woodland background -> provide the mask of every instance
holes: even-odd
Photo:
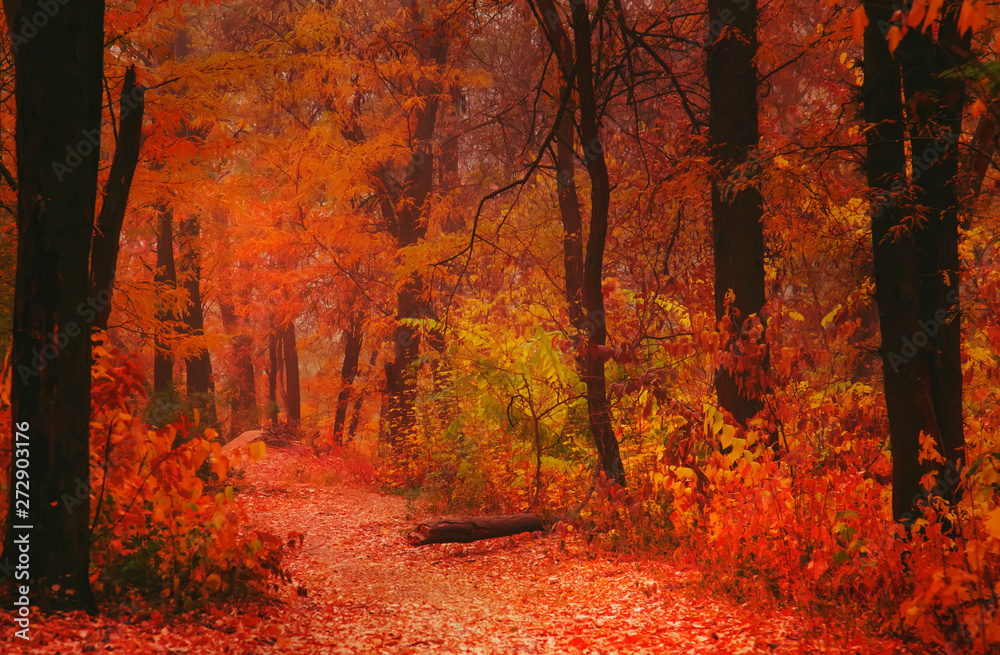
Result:
[[[52,607],[89,606],[133,594],[180,609],[242,596],[281,581],[285,539],[246,530],[222,445],[248,429],[267,425],[272,439],[296,438],[363,471],[371,484],[428,498],[442,511],[484,515],[534,510],[614,551],[678,554],[698,564],[710,589],[739,599],[800,607],[950,649],[989,652],[1000,644],[1000,440],[996,150],[1000,43],[995,5],[981,0],[917,0],[913,3],[722,0],[665,2],[518,0],[304,2],[108,2],[104,13],[56,2],[8,4],[0,69],[0,350],[8,351],[2,438],[31,413],[32,508],[44,507],[35,556]],[[90,83],[80,103],[43,104],[35,120],[64,139],[28,160],[15,106],[15,62],[25,70],[19,98],[61,97],[55,69]],[[31,219],[30,162],[39,163],[41,196],[82,207],[83,232]],[[87,41],[102,63],[69,57],[75,26],[102,22],[104,41]],[[15,501],[12,447],[6,443],[7,497]],[[30,67],[43,47],[55,48],[50,69]]]

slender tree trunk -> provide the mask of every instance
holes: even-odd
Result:
[[[715,384],[719,402],[742,426],[762,408],[760,377],[767,360],[739,361],[747,338],[743,324],[754,315],[758,315],[765,302],[764,273],[763,204],[757,180],[759,169],[757,150],[759,140],[756,55],[757,51],[757,0],[708,0],[709,26],[708,71],[710,113],[709,134],[717,179],[712,186],[712,208],[715,282],[714,289],[716,320],[727,318],[733,335],[728,346],[736,362],[721,368]],[[728,306],[726,298],[730,290],[736,297]],[[728,26],[720,31],[718,25]]]
[[[230,354],[233,364],[234,372],[229,387],[230,422],[227,441],[233,439],[256,422],[255,372],[253,358],[253,339],[251,335],[242,332],[239,319],[232,304],[228,302],[220,303],[223,327],[228,334],[234,334]]]
[[[556,156],[558,199],[564,234],[564,260],[566,271],[566,294],[571,324],[587,339],[579,361],[582,376],[587,388],[587,401],[590,427],[602,471],[610,479],[621,485],[626,483],[618,442],[612,426],[607,395],[604,359],[598,355],[598,347],[606,345],[607,331],[602,291],[604,250],[607,237],[610,202],[610,184],[599,131],[598,106],[594,88],[590,17],[585,0],[572,4],[571,15],[572,44],[553,0],[534,0],[535,16],[560,64],[560,106]],[[579,99],[581,145],[591,184],[591,219],[585,259],[582,252],[582,221],[574,178],[574,117],[576,105],[571,91],[575,83]]]
[[[598,355],[598,347],[606,345],[607,329],[602,289],[603,275],[603,259],[608,229],[608,219],[610,203],[610,184],[599,131],[597,102],[594,89],[590,18],[586,1],[572,4],[572,26],[576,51],[576,69],[580,108],[580,135],[591,184],[591,214],[582,288],[586,327],[588,331],[588,346],[585,353],[585,377],[591,430],[598,452],[602,470],[609,479],[623,486],[626,482],[618,442],[611,423],[610,408],[607,396],[604,358]]]
[[[144,109],[144,89],[136,85],[135,66],[130,66],[126,71],[121,94],[118,139],[109,177],[104,190],[104,200],[96,223],[97,227],[93,241],[90,272],[91,292],[100,307],[93,327],[99,330],[107,329],[122,229],[132,182],[139,158]]]
[[[350,424],[348,430],[348,434],[352,439],[356,435],[359,423],[362,406],[364,399],[364,393],[362,392],[356,395],[353,406]],[[369,359],[367,377],[370,377],[371,373],[374,369],[377,360],[378,350],[372,350]]]
[[[153,389],[154,393],[169,392],[173,387],[173,374],[174,360],[171,341],[173,330],[169,327],[175,318],[173,310],[166,301],[160,299],[156,317],[158,326],[154,339],[154,376]],[[163,200],[157,204],[158,221],[157,238],[157,261],[154,279],[158,293],[172,292],[176,287],[177,282],[173,240],[173,208]]]
[[[356,315],[352,318],[349,328],[345,333],[344,346],[344,356],[341,375],[341,389],[338,395],[336,408],[334,430],[336,444],[343,444],[343,432],[353,383],[358,371],[358,367],[363,337],[363,315]]]
[[[273,327],[269,334],[269,343],[268,350],[269,354],[268,369],[268,410],[270,422],[273,427],[277,427],[278,423],[277,380],[280,358],[278,351],[280,344],[277,334],[277,330]]]
[[[390,443],[399,449],[415,431],[416,417],[417,374],[415,363],[419,353],[420,337],[419,329],[402,321],[424,317],[425,284],[420,274],[413,274],[401,287],[397,297],[397,326],[395,334],[394,362],[386,370],[387,393],[389,397],[387,414]],[[418,243],[427,233],[427,201],[432,188],[434,169],[434,154],[432,146],[441,88],[436,82],[423,80],[417,90],[423,101],[416,109],[411,158],[404,181],[400,209],[395,214],[394,235],[399,249]],[[446,58],[447,44],[440,32],[423,25],[417,9],[414,5],[410,10],[420,63],[443,65]]]
[[[12,45],[15,69],[17,183],[17,261],[13,318],[11,406],[14,450],[9,475],[8,511],[3,554],[5,565],[22,567],[6,578],[12,587],[28,587],[27,602],[55,609],[80,608],[97,611],[89,581],[90,501],[89,472],[91,353],[90,331],[79,308],[85,305],[90,292],[89,259],[96,200],[101,128],[104,2],[87,2],[63,4],[57,13],[48,15],[38,1],[5,2],[7,26],[29,24],[38,15],[51,16],[30,40],[14,34]],[[25,568],[17,561],[30,543],[30,561]]]
[[[297,426],[301,420],[301,406],[300,381],[295,330],[294,323],[290,321],[282,330],[282,349],[284,357],[286,385],[286,405],[288,421],[292,426]]]
[[[180,233],[182,250],[181,261],[184,274],[184,285],[188,298],[188,306],[184,316],[184,321],[188,335],[197,339],[204,336],[204,313],[201,292],[201,257],[198,244],[200,229],[198,218],[191,217],[181,222]],[[201,348],[197,354],[186,359],[187,393],[193,408],[197,408],[203,413],[208,426],[215,426],[218,422],[211,375],[210,353],[207,348]]]
[[[579,201],[575,180],[575,125],[576,103],[573,92],[575,78],[573,48],[559,17],[552,0],[539,0],[537,4],[543,13],[542,27],[560,65],[559,92],[560,105],[558,119],[555,161],[558,203],[563,230],[563,241],[565,276],[565,289],[570,321],[574,329],[579,331],[584,329],[583,295],[582,286],[584,275],[582,236],[582,221]]]

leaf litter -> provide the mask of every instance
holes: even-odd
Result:
[[[378,494],[341,481],[331,484],[304,483],[296,472],[321,468],[321,461],[295,446],[271,449],[264,460],[246,464],[243,497],[252,522],[299,545],[288,564],[293,580],[270,598],[173,615],[131,607],[114,608],[94,618],[78,612],[42,616],[33,613],[30,642],[14,637],[13,614],[5,612],[7,629],[0,636],[0,652],[42,654],[121,653],[261,655],[286,652],[311,655],[459,653],[480,654],[731,654],[774,653],[886,654],[910,652],[897,642],[841,634],[842,629],[788,610],[763,612],[700,595],[695,584],[699,573],[665,561],[639,561],[591,552],[581,537],[523,535],[467,544],[411,546],[406,537],[415,524],[404,498]]]

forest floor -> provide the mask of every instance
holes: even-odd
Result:
[[[265,655],[269,653],[336,654],[481,653],[485,654],[632,653],[906,653],[893,643],[842,636],[835,626],[788,611],[763,613],[707,597],[697,586],[698,573],[669,564],[588,553],[583,541],[561,542],[557,536],[503,538],[475,543],[412,547],[405,538],[416,522],[405,498],[366,491],[323,469],[321,460],[298,448],[270,448],[266,459],[248,465],[240,486],[254,524],[280,535],[304,532],[304,543],[287,562],[294,580],[272,600],[173,616],[147,613],[130,621],[73,613],[34,618],[30,643],[14,638],[10,613],[2,615],[1,653],[133,653]]]

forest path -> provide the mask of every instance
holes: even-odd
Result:
[[[840,639],[806,635],[806,622],[789,613],[762,616],[703,597],[697,599],[688,591],[691,574],[664,564],[623,562],[560,549],[558,538],[504,538],[474,543],[411,547],[405,537],[413,526],[405,499],[380,495],[343,483],[327,484],[296,481],[320,479],[321,462],[306,454],[271,448],[266,459],[248,466],[245,482],[251,486],[247,507],[254,525],[282,534],[304,532],[304,546],[288,562],[295,584],[282,593],[283,604],[271,630],[275,643],[256,645],[255,653],[506,653],[854,653],[860,650],[843,646]],[[296,592],[296,585],[305,586],[305,597]]]

